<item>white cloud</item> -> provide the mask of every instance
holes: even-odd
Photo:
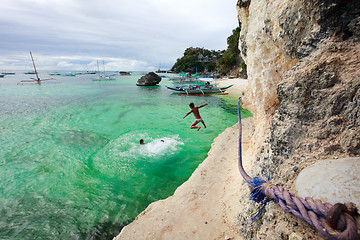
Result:
[[[187,47],[194,46],[217,50],[226,48],[226,39],[237,25],[236,8],[236,1],[200,0],[137,0],[133,1],[123,0],[12,0],[3,0],[0,18],[0,26],[3,30],[0,42],[0,52],[2,60],[0,68],[18,68],[22,65],[13,61],[16,59],[21,60],[28,58],[28,51],[33,50],[37,56],[47,57],[47,67],[80,67],[87,64],[95,59],[114,59],[107,63],[110,70],[133,68],[147,68],[162,66],[170,67]],[[62,56],[68,58],[61,63],[57,56]],[[75,56],[84,58],[80,60],[72,58]]]

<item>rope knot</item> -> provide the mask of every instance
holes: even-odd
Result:
[[[256,202],[261,202],[268,197],[269,198],[271,198],[270,191],[271,186],[273,186],[271,183],[259,177],[254,177],[253,179],[248,182],[250,184],[251,188],[250,195],[250,199]],[[268,190],[265,195],[264,192],[262,190],[264,186],[266,186]]]
[[[254,222],[259,215],[265,208],[267,204],[271,199],[271,195],[270,190],[273,185],[272,183],[262,179],[259,177],[254,177],[253,179],[248,182],[249,183],[251,187],[250,194],[250,199],[258,203],[260,203],[260,206],[258,210],[253,212],[249,217],[250,217],[253,222]],[[265,191],[262,190],[265,188]]]
[[[344,231],[346,227],[344,218],[342,218],[345,214],[349,217],[351,217],[359,213],[356,212],[358,211],[355,204],[351,202],[349,202],[344,204],[340,203],[337,203],[331,207],[326,216],[326,220],[328,225],[334,230],[339,231]]]

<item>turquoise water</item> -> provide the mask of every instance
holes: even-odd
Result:
[[[74,77],[55,76],[61,83],[53,83],[16,85],[17,81],[31,77],[18,71],[15,76],[7,76],[0,81],[0,239],[110,239],[119,233],[122,227],[131,221],[152,202],[172,195],[176,188],[188,179],[197,166],[206,158],[214,137],[237,122],[236,101],[230,101],[222,96],[178,96],[164,87],[173,83],[165,77],[157,87],[136,87],[136,81],[141,77],[140,73],[135,73],[131,76],[117,76],[115,81],[92,81],[93,75],[81,75]],[[198,105],[209,103],[200,112],[208,128],[203,128],[198,132],[189,128],[194,119],[192,115],[181,119],[190,109],[188,105],[191,101]],[[147,145],[138,145],[139,139],[144,139]],[[44,72],[40,72],[40,77],[45,78],[50,77]]]

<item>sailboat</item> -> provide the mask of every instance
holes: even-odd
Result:
[[[32,61],[33,65],[35,74],[36,74],[36,79],[32,78],[31,80],[23,80],[17,83],[17,84],[26,83],[34,83],[41,84],[42,81],[46,81],[53,80],[58,81],[58,80],[53,78],[47,79],[40,79],[40,78],[37,71],[33,57],[32,53],[30,50],[30,54]]]
[[[104,61],[103,62],[104,73],[102,76],[100,73],[99,68],[99,64],[97,60],[98,74],[98,78],[92,79],[94,81],[98,81],[111,80],[115,80],[115,78],[113,76],[116,74],[109,75],[105,75],[105,68]]]

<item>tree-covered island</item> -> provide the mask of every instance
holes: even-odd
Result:
[[[240,54],[238,47],[239,41],[240,27],[236,27],[238,28],[234,29],[232,35],[227,38],[227,42],[228,46],[226,50],[210,50],[202,48],[196,47],[190,47],[185,50],[182,57],[177,59],[175,63],[171,69],[171,71],[178,73],[184,72],[193,74],[197,72],[198,74],[202,75],[233,76],[246,76],[246,66],[245,62],[241,59]]]

